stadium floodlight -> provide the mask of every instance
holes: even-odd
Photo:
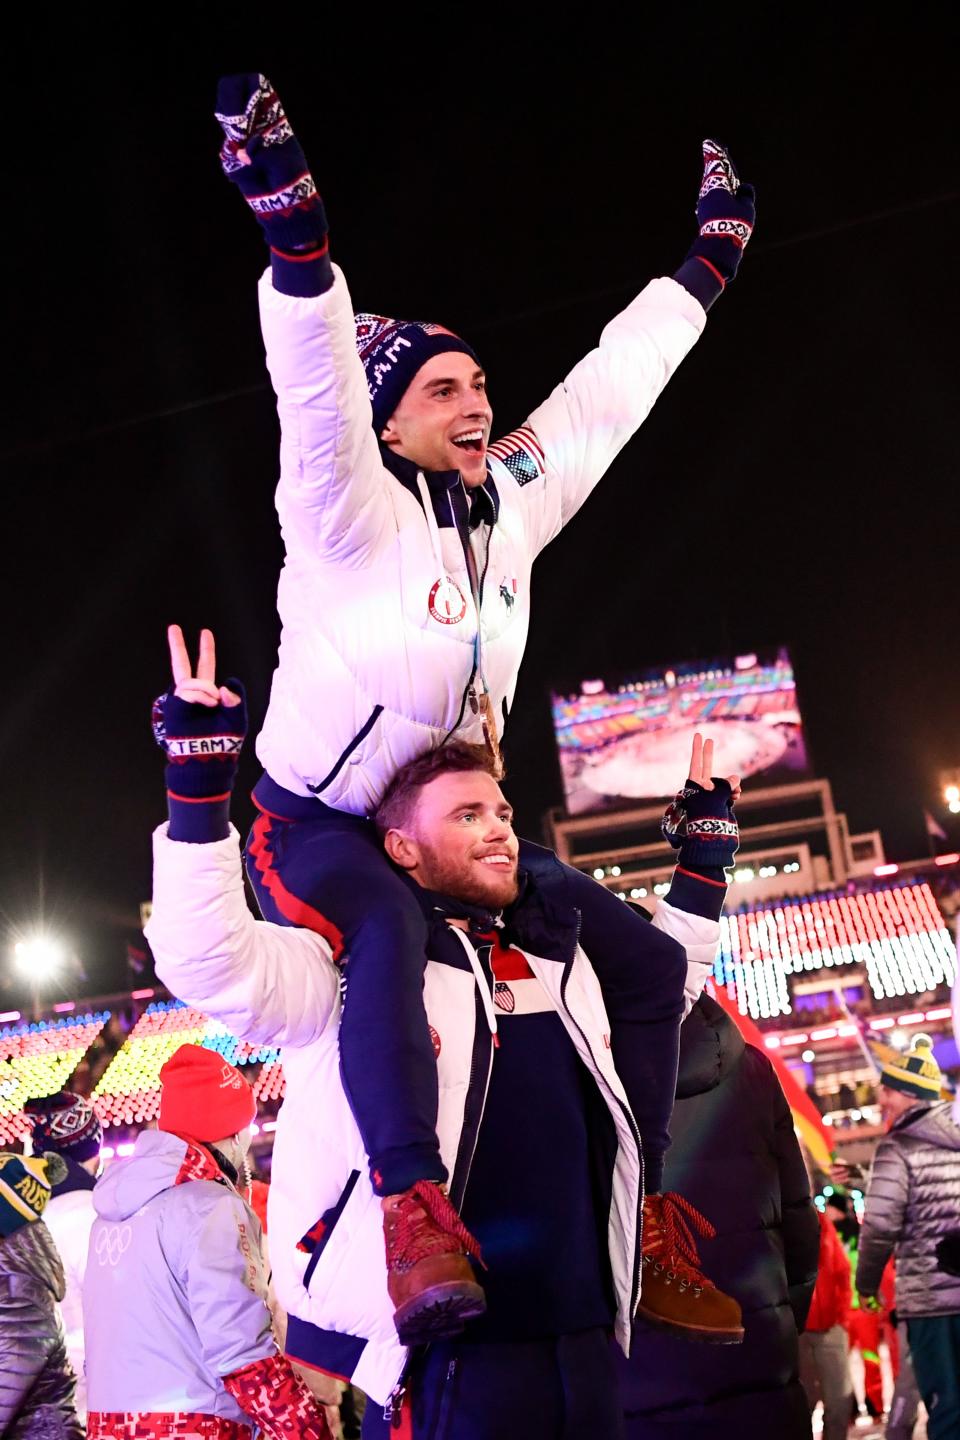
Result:
[[[65,958],[65,952],[62,943],[54,937],[42,934],[38,934],[15,943],[14,950],[15,962],[19,971],[36,985],[56,973]]]

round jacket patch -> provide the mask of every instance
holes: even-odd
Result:
[[[429,594],[428,606],[431,616],[441,624],[457,624],[466,614],[467,604],[466,599],[457,583],[449,576],[442,576],[433,586]]]
[[[430,1025],[429,1032],[434,1052],[435,1058],[439,1058],[441,1050],[441,1041],[438,1033],[434,1027]]]

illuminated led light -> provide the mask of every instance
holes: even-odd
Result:
[[[899,869],[899,864],[890,863],[874,867],[873,874],[878,877],[890,876],[898,873]]]
[[[20,1143],[32,1128],[22,1113],[27,1100],[49,1095],[64,1088],[86,1052],[94,1042],[109,1018],[109,1011],[53,1021],[23,1022],[0,1033],[0,1148]]]
[[[837,1037],[839,1030],[835,1027],[821,1029],[810,1031],[810,1039],[814,1041],[832,1039]]]
[[[765,1048],[774,1049],[780,1048],[781,1044],[780,1038],[776,1036],[767,1036],[765,1039]]]
[[[815,1059],[815,1052],[810,1049],[805,1049],[801,1055],[801,1059],[806,1063],[812,1063]]]
[[[76,1007],[76,1003],[71,1001],[66,1002],[59,1002],[52,1007],[54,1013],[62,1014],[75,1012]]]
[[[17,967],[21,972],[35,981],[45,979],[55,974],[65,957],[65,949],[61,942],[53,936],[38,934],[14,944],[14,954]]]
[[[893,1027],[896,1023],[895,1017],[882,1017],[870,1021],[870,1028],[876,1030],[886,1029]]]
[[[597,880],[603,880],[605,877],[605,870],[601,867],[596,867],[593,871],[593,877]]]
[[[101,1147],[101,1157],[106,1161],[114,1158],[115,1154],[115,1150],[113,1146],[105,1145]]]
[[[654,895],[661,896],[666,894],[670,887],[668,882],[661,882],[654,885]]]
[[[614,877],[619,877],[621,874],[621,867],[618,865],[613,865],[610,870],[610,874]]]
[[[262,1128],[265,1133],[271,1133],[275,1131],[277,1127],[277,1121],[265,1121]]]
[[[947,1019],[951,1018],[952,1013],[951,1008],[948,1006],[927,1011],[924,1018],[928,1021]]]
[[[14,1010],[11,1011],[0,1013],[0,1023],[16,1022],[20,1020],[21,1016],[21,1012]]]
[[[960,852],[955,852],[935,857],[934,863],[938,866],[947,866],[960,863]]]
[[[948,784],[944,790],[944,798],[949,802],[960,802],[960,786],[953,784]]]
[[[134,1143],[128,1142],[117,1145],[115,1154],[119,1157],[127,1157],[133,1154],[135,1148]]]
[[[855,1024],[838,1025],[837,1032],[839,1037],[847,1038],[858,1034],[858,1028]]]
[[[155,989],[150,988],[130,991],[132,1000],[152,999],[155,993]]]
[[[951,813],[956,814],[960,813],[960,799],[953,799],[948,804],[948,809]]]
[[[906,1045],[908,1038],[906,1032],[898,1028],[894,1028],[890,1033],[889,1039],[891,1044],[897,1048],[902,1048]]]
[[[908,1014],[900,1015],[897,1018],[897,1023],[901,1025],[909,1025],[923,1022],[926,1017],[924,1012],[917,1012]]]
[[[811,1037],[805,1032],[787,1035],[781,1037],[781,1042],[783,1046],[791,1045],[806,1044]]]
[[[254,1086],[255,1096],[263,1100],[279,1098],[283,1092],[283,1077],[276,1048],[241,1042],[219,1022],[212,1020],[200,1011],[177,1002],[155,1002],[148,1007],[98,1083],[94,1093],[96,1108],[105,1127],[145,1124],[155,1119],[159,1110],[160,1090],[159,1072],[165,1062],[182,1043],[193,1043],[212,1050],[229,1063],[240,1066],[262,1062],[263,1068]]]

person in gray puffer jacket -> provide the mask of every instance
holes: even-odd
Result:
[[[888,1133],[878,1146],[866,1197],[856,1279],[861,1301],[875,1300],[885,1264],[893,1252],[897,1260],[896,1302],[898,1313],[907,1323],[910,1349],[920,1390],[928,1413],[928,1440],[955,1440],[960,1433],[960,1277],[945,1269],[937,1250],[944,1238],[960,1222],[960,1129],[947,1102],[940,1101],[941,1076],[928,1036],[917,1035],[909,1054],[888,1060],[881,1071],[879,1095]]]
[[[29,1159],[13,1153],[0,1153],[0,1435],[7,1440],[82,1440],[84,1432],[73,1405],[76,1379],[68,1360],[58,1306],[65,1291],[64,1272],[54,1242],[41,1217],[63,1163],[55,1154]]]

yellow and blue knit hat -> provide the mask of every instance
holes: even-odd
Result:
[[[0,1237],[7,1237],[23,1225],[40,1219],[50,1198],[52,1188],[66,1173],[66,1166],[62,1158],[51,1152],[42,1157],[26,1157],[19,1154],[0,1152]]]
[[[931,1037],[917,1033],[907,1054],[886,1060],[880,1072],[880,1083],[920,1100],[935,1101],[940,1098],[942,1079],[940,1068],[933,1056]]]

